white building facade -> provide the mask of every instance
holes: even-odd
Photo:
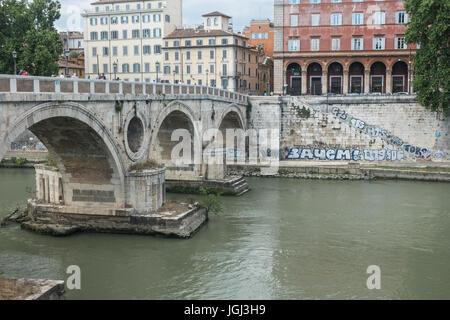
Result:
[[[163,1],[153,0],[140,1],[120,0],[100,0],[91,4],[92,9],[83,13],[84,21],[84,34],[86,77],[94,78],[103,73],[108,80],[116,78],[127,81],[153,82],[160,81],[163,61],[162,49],[164,36],[172,32],[178,26],[182,24],[182,0],[167,0]]]

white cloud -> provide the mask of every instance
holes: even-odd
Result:
[[[233,17],[233,23],[235,31],[241,31],[244,26],[248,25],[251,19],[273,19],[273,0],[229,0],[225,1],[203,0],[183,0],[183,24],[191,25],[196,24],[200,24],[202,21],[201,15],[213,11],[219,11]],[[82,30],[82,19],[80,15],[85,9],[89,9],[91,0],[60,0],[62,6],[60,19],[56,25],[59,30]]]

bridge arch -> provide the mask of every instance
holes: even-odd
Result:
[[[191,140],[190,151],[190,155],[182,154],[182,156],[190,160],[185,165],[201,164],[201,135],[200,120],[196,119],[195,114],[191,108],[185,104],[179,101],[173,101],[164,108],[159,114],[153,127],[151,140],[150,153],[150,158],[155,160],[160,163],[164,164],[167,168],[166,174],[169,179],[172,175],[171,172],[175,164],[171,156],[174,149],[181,141],[181,137],[179,141],[172,141],[172,134],[176,129],[187,130]]]
[[[113,203],[117,206],[122,206],[126,203],[124,197],[125,171],[119,149],[114,139],[98,116],[80,104],[72,102],[59,103],[55,102],[50,102],[37,105],[19,117],[8,130],[2,142],[2,148],[5,148],[23,132],[28,129],[36,135],[54,157],[57,166],[61,173],[61,178],[64,189],[64,202],[69,205],[74,201],[74,190],[85,190],[90,188],[106,192],[111,195],[104,203]],[[4,155],[5,150],[0,150],[0,157]],[[87,201],[80,200],[80,202],[97,202],[95,201]]]

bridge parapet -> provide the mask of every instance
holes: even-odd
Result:
[[[248,96],[246,95],[217,88],[211,87],[192,85],[159,83],[131,82],[103,80],[90,80],[74,78],[63,78],[26,76],[0,75],[0,94],[5,93],[18,94],[22,93],[70,95],[71,94],[82,94],[95,95],[107,94],[144,96],[162,96],[193,99],[199,98],[225,101],[243,105],[246,105],[248,101]]]

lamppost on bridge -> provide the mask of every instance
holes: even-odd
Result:
[[[69,56],[70,52],[67,48],[64,52],[65,53],[66,61],[66,68],[65,73],[66,77],[69,77],[69,69],[68,65],[69,61]]]
[[[12,52],[12,56],[14,61],[14,75],[17,75],[17,71],[16,64],[17,57],[18,55],[16,51],[15,50]]]
[[[114,74],[114,79],[116,82],[117,78],[117,71],[118,63],[116,60],[113,64]]]

